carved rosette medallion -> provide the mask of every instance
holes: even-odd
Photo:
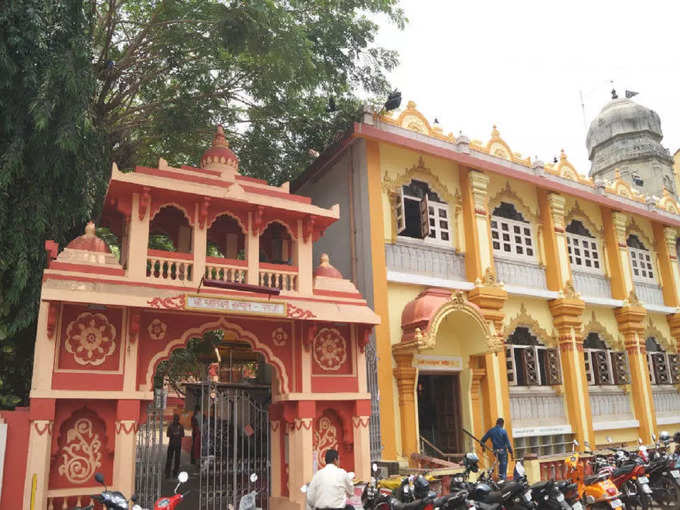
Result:
[[[81,314],[67,326],[65,345],[66,351],[72,354],[77,364],[97,366],[102,364],[114,351],[116,347],[116,329],[104,314],[86,312]]]
[[[162,340],[165,338],[167,330],[167,325],[162,320],[155,318],[149,325],[147,329],[149,336],[152,340]]]
[[[338,450],[338,439],[337,428],[330,418],[324,416],[319,419],[317,428],[314,432],[314,442],[316,446],[318,466],[322,467],[325,466],[325,453],[330,449]]]
[[[347,342],[337,329],[331,328],[322,328],[314,338],[312,351],[315,362],[322,368],[328,371],[338,371],[347,359]]]
[[[272,331],[272,342],[275,346],[280,347],[284,347],[286,344],[288,339],[288,335],[284,328],[280,327]]]
[[[101,452],[102,444],[98,434],[94,430],[93,422],[86,418],[80,418],[67,433],[67,441],[61,450],[61,462],[58,468],[58,473],[74,484],[83,484],[90,481],[101,464]]]

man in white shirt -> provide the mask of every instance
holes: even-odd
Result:
[[[325,458],[326,466],[317,472],[310,483],[306,494],[308,507],[318,510],[354,510],[353,506],[346,503],[347,498],[354,494],[354,486],[352,481],[345,470],[338,467],[339,457],[337,450],[329,449],[325,454]]]

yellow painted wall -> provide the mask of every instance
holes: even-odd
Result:
[[[598,447],[605,447],[608,443],[607,437],[611,437],[613,444],[619,444],[624,443],[632,446],[638,444],[639,433],[637,428],[629,428],[625,429],[605,430],[595,431],[595,442]]]
[[[623,335],[620,334],[614,313],[613,308],[586,306],[583,314],[584,336],[591,332],[605,333],[601,335],[610,348],[614,350],[621,351],[625,350]]]
[[[506,337],[515,330],[510,326],[522,317],[530,316],[533,323],[524,324],[530,326],[533,334],[537,336],[542,343],[552,347],[556,347],[554,335],[553,320],[546,300],[517,296],[511,296],[506,302],[502,310],[505,314],[503,325],[503,332]],[[527,322],[522,319],[523,323]]]
[[[659,313],[648,312],[648,316],[646,321],[647,329],[645,332],[645,339],[649,336],[654,336],[661,345],[663,349],[669,352],[677,352],[677,343],[672,341],[672,337],[670,331],[670,327],[666,319],[665,314]]]

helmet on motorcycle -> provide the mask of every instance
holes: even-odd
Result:
[[[479,466],[479,458],[475,453],[471,452],[472,453],[466,453],[463,459],[463,464],[466,469],[472,472],[478,472]]]
[[[668,443],[671,441],[671,437],[668,431],[662,431],[661,433],[660,431],[659,438],[660,442],[664,443]]]
[[[414,480],[414,495],[416,499],[422,499],[428,497],[430,487],[429,483],[425,477],[420,475]]]

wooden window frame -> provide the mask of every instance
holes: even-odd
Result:
[[[533,263],[538,263],[537,254],[537,249],[533,233],[533,229],[531,223],[506,218],[501,216],[491,215],[491,222],[492,248],[494,254],[500,258],[509,259]],[[504,245],[510,246],[510,251],[504,250]],[[519,235],[514,229],[520,229]],[[509,237],[506,239],[502,236],[505,234]],[[503,229],[503,225],[507,225],[507,229]],[[531,250],[531,254],[527,254],[527,250]],[[519,236],[520,242],[516,241]],[[519,247],[521,253],[517,252]]]

